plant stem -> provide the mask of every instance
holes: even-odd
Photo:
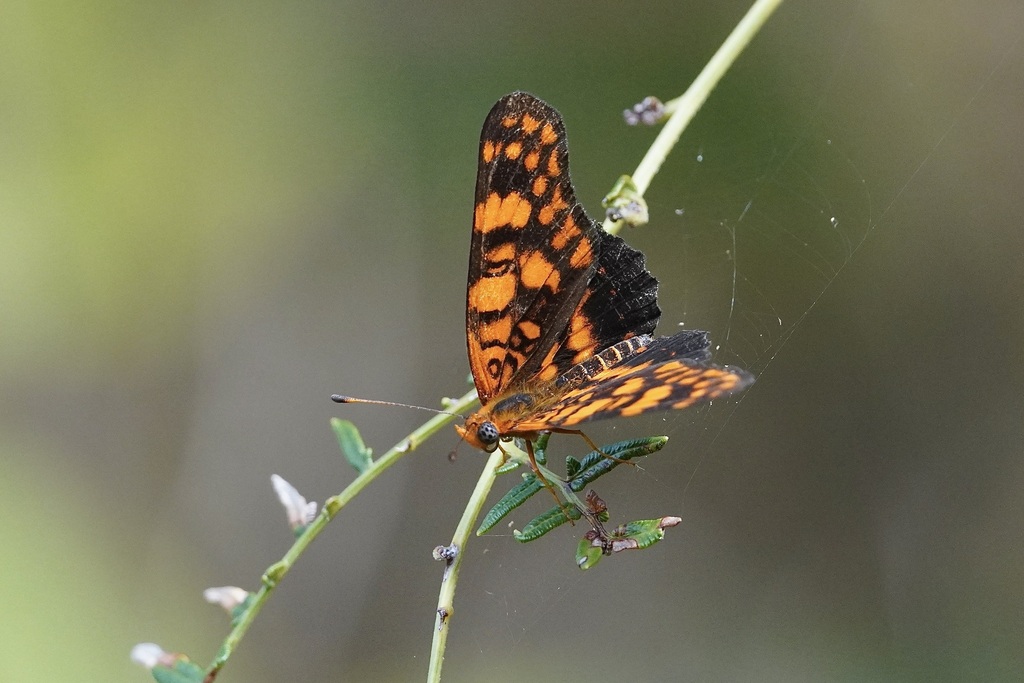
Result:
[[[495,471],[502,463],[505,455],[499,450],[495,450],[486,463],[455,531],[450,548],[455,551],[454,557],[444,570],[440,589],[427,679],[429,683],[440,683],[441,673],[451,617],[454,613],[454,596],[459,574],[467,543],[496,476]]]
[[[738,24],[683,95],[667,104],[667,108],[674,110],[633,174],[632,179],[641,195],[645,193],[654,177],[679,139],[683,131],[699,110],[717,84],[775,10],[783,0],[757,0]],[[616,222],[606,219],[603,225],[604,229],[615,234],[621,229],[622,221]]]
[[[368,485],[405,455],[413,451],[427,439],[454,419],[455,415],[439,414],[429,420],[415,430],[375,461],[340,493],[326,500],[319,514],[305,529],[281,559],[266,570],[262,577],[262,586],[252,597],[247,609],[234,625],[207,671],[206,682],[210,683],[228,660],[274,590],[306,548],[326,527],[336,514]],[[448,409],[454,413],[460,413],[470,408],[477,400],[476,391],[472,390],[451,404]]]

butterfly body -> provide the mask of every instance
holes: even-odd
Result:
[[[661,314],[657,304],[657,281],[646,268],[643,254],[600,228],[577,201],[568,173],[568,149],[563,121],[557,111],[531,94],[516,92],[499,99],[486,119],[481,138],[467,294],[467,341],[471,371],[483,407],[455,429],[470,445],[492,452],[500,440],[521,437],[531,441],[542,432],[577,432],[576,425],[590,420],[633,415],[655,409],[677,409],[738,391],[754,379],[742,370],[708,364],[710,342],[703,331],[687,330],[670,337],[651,337]]]

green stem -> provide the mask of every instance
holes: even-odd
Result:
[[[225,639],[212,663],[207,669],[206,682],[211,683],[229,659],[273,591],[312,541],[323,531],[336,514],[368,485],[405,455],[413,451],[427,439],[454,419],[456,415],[438,414],[415,430],[375,461],[340,493],[326,500],[319,514],[304,530],[281,559],[266,570],[262,577],[262,587],[252,596],[249,606]],[[469,409],[478,399],[474,390],[453,402],[447,409],[453,413],[461,413]]]
[[[757,0],[731,33],[684,94],[666,105],[672,113],[631,177],[640,195],[644,194],[670,152],[678,141],[683,131],[699,110],[717,84],[775,10],[783,0]],[[604,229],[615,234],[621,229],[622,221],[614,222],[606,219],[603,225]]]
[[[454,557],[444,570],[439,594],[427,681],[433,683],[440,683],[446,643],[454,610],[453,603],[460,569],[470,535],[496,477],[495,471],[502,463],[505,456],[500,450],[495,450],[488,460],[473,491],[453,536],[450,550],[454,551]]]

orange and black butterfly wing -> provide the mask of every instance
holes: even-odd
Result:
[[[564,126],[559,115],[543,102],[523,93],[514,93],[499,100],[486,118],[481,137],[467,293],[467,334],[470,365],[478,393],[484,405],[517,378],[531,360],[549,353],[581,298],[591,278],[598,242],[574,194],[567,172],[568,155]]]
[[[738,392],[753,382],[753,376],[738,368],[708,364],[708,340],[705,331],[685,331],[673,336],[655,339],[617,363],[597,367],[598,358],[589,359],[582,365],[591,366],[585,382],[577,379],[579,365],[560,379],[560,384],[569,387],[554,404],[514,425],[514,431],[527,432],[571,427],[588,421],[621,416],[626,417],[656,410],[681,409]]]
[[[569,176],[567,140],[561,116],[547,104],[527,93],[513,93],[496,102],[484,124],[481,139],[467,294],[467,337],[470,365],[479,396],[484,404],[505,389],[534,380],[552,381],[577,363],[622,339],[652,331],[660,314],[656,302],[656,280],[646,271],[642,254],[599,228],[577,201]]]
[[[568,370],[619,342],[653,332],[660,317],[660,310],[657,304],[657,280],[647,271],[643,254],[627,245],[622,239],[604,232],[595,222],[594,227],[601,233],[600,250],[595,270],[587,290],[568,322],[566,336],[554,356],[552,362],[540,370],[540,378],[548,380],[558,378]]]

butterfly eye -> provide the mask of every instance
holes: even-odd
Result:
[[[479,441],[488,446],[498,443],[499,438],[499,432],[495,425],[489,421],[485,421],[477,428],[477,437]]]

